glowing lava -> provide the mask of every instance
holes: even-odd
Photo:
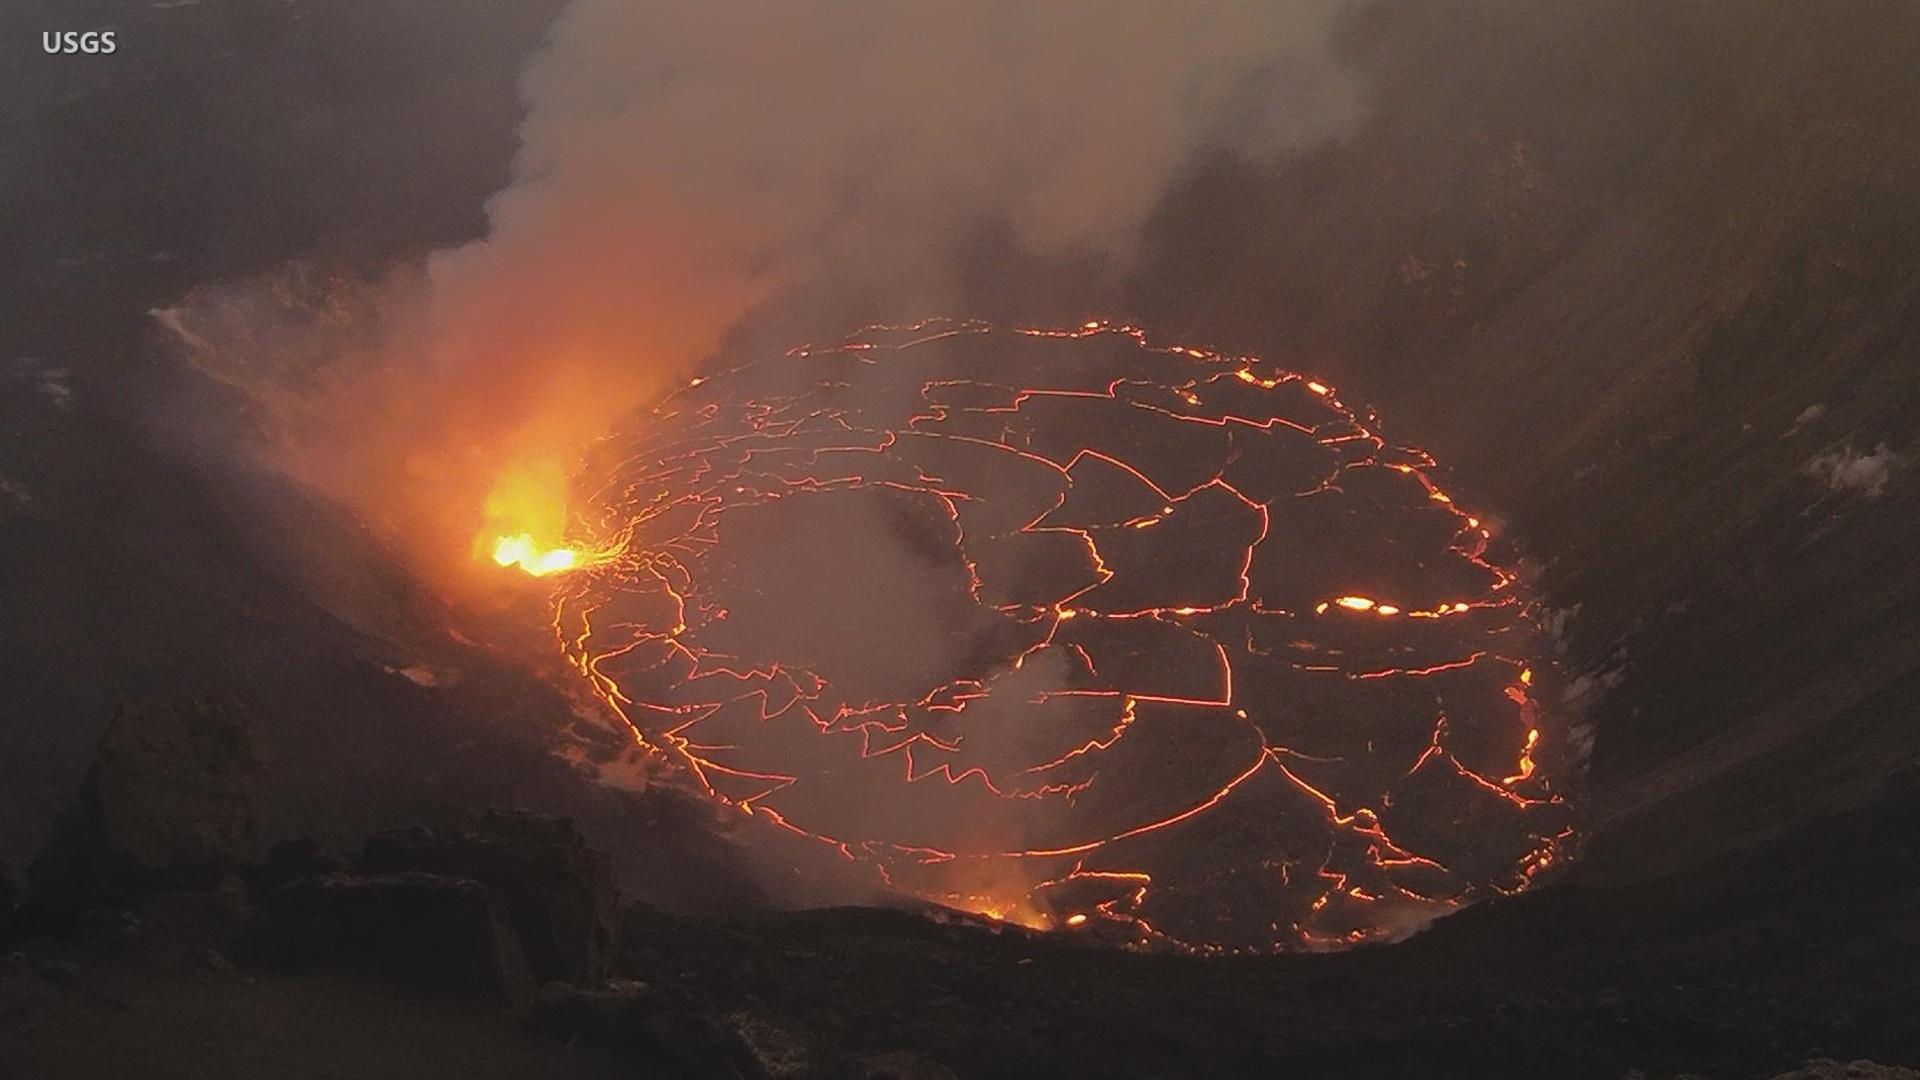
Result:
[[[484,553],[499,567],[516,567],[535,578],[558,575],[608,561],[619,553],[618,542],[597,546],[561,542],[549,539],[568,535],[572,524],[567,513],[567,475],[558,458],[537,458],[498,477],[485,502],[485,523],[476,542],[476,555]]]
[[[513,536],[501,536],[493,547],[492,557],[495,563],[503,567],[517,566],[532,576],[543,577],[575,569],[581,565],[581,554],[572,548],[546,548],[537,543],[530,534],[523,533]]]
[[[1553,779],[1565,759],[1534,697],[1540,640],[1512,575],[1486,558],[1491,533],[1434,484],[1428,454],[1390,443],[1331,387],[1260,361],[1146,344],[1138,332],[1094,323],[1071,331],[997,331],[980,324],[936,324],[864,335],[712,374],[669,397],[594,464],[584,533],[619,542],[560,581],[554,623],[562,648],[614,718],[720,798],[785,833],[868,865],[895,889],[1031,926],[1092,929],[1210,949],[1326,948],[1391,936],[1485,894],[1519,890],[1564,853],[1573,818]]]

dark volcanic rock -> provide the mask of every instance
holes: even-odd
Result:
[[[732,1033],[744,1055],[744,1061],[751,1073],[766,1080],[825,1080],[846,1075],[818,1035],[786,1017],[758,1010],[733,1013],[726,1018],[726,1027]]]
[[[266,900],[275,957],[284,967],[303,969],[338,959],[356,960],[436,988],[491,997],[517,1007],[530,999],[532,986],[518,939],[508,924],[502,896],[478,881],[420,872],[404,872],[367,877],[333,874],[293,881],[273,891]]]
[[[612,946],[616,901],[609,858],[588,847],[570,821],[521,812],[490,811],[477,827],[435,830],[419,826],[369,837],[356,866],[324,851],[316,841],[304,839],[277,843],[250,878],[265,894],[272,952],[279,965],[298,970],[341,959],[375,967],[445,990],[474,992],[529,1009],[529,1022],[546,1031],[597,1042],[627,1042],[658,1049],[660,1042],[643,1031],[647,1018],[669,1006],[659,993],[638,982],[599,984]]]
[[[17,925],[15,911],[18,900],[17,888],[10,872],[4,863],[0,861],[0,946],[8,945],[16,935]]]
[[[537,990],[525,1015],[532,1029],[574,1043],[618,1046],[650,1059],[669,1061],[695,1075],[723,1080],[829,1080],[868,1075],[889,1078],[896,1074],[868,1070],[837,1055],[817,1033],[783,1015],[757,1010],[740,1010],[718,1017],[690,1008],[690,1003],[656,986],[631,980],[612,980],[597,989],[583,990],[565,983],[549,983]],[[897,1075],[909,1080],[941,1074],[905,1072]]]
[[[352,864],[343,857],[324,851],[319,842],[310,837],[278,841],[269,848],[264,865],[255,869],[248,875],[250,884],[256,889],[264,892],[300,878],[351,872]]]
[[[235,880],[217,890],[148,891],[121,906],[97,907],[80,913],[77,925],[78,937],[94,954],[112,956],[150,973],[173,974],[184,972],[232,971],[236,958],[251,959],[259,940],[259,911],[250,903],[245,886]]]
[[[266,776],[260,742],[245,712],[235,704],[203,699],[123,705],[106,731],[75,803],[58,818],[50,844],[29,870],[33,897],[52,911],[69,911],[95,903],[118,900],[157,887],[206,888],[249,861],[255,852],[257,824],[265,794]]]
[[[543,985],[534,993],[527,1017],[529,1025],[536,1030],[574,1042],[654,1048],[654,1040],[644,1031],[647,1018],[675,1007],[674,999],[652,986],[632,980],[612,980],[597,989],[583,990],[566,983],[554,982]]]
[[[866,1080],[957,1080],[956,1073],[938,1061],[910,1051],[896,1051],[866,1057],[860,1060],[861,1076]]]
[[[1920,1071],[1899,1067],[1882,1065],[1869,1061],[1842,1062],[1828,1059],[1820,1059],[1808,1063],[1799,1069],[1777,1076],[1772,1080],[1920,1080]]]
[[[1888,795],[1897,800],[1903,800],[1910,804],[1920,802],[1920,757],[1916,757],[1899,766],[1888,775],[1883,785]]]
[[[737,1038],[710,1017],[689,1011],[671,1011],[653,1014],[643,1021],[643,1029],[657,1047],[700,1076],[718,1080],[745,1080],[746,1076],[736,1061],[743,1053]]]
[[[491,811],[477,828],[432,830],[420,827],[372,836],[364,846],[360,867],[365,873],[422,872],[474,879],[498,891],[505,900],[510,922],[521,940],[532,977],[541,982],[561,981],[588,987],[605,975],[615,936],[617,899],[610,858],[588,846],[570,819],[549,817],[522,811]]]

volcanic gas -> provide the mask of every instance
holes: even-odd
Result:
[[[1059,332],[941,323],[869,330],[844,343],[749,362],[684,386],[600,449],[588,472],[585,530],[610,555],[558,578],[554,625],[563,650],[611,715],[718,798],[772,827],[817,840],[908,894],[1034,926],[1212,949],[1317,948],[1390,937],[1480,896],[1522,889],[1567,848],[1573,816],[1554,775],[1560,749],[1532,690],[1542,643],[1515,576],[1488,559],[1491,531],[1435,485],[1430,456],[1383,439],[1372,415],[1344,404],[1332,388],[1262,361],[1149,343],[1137,330],[1096,324]]]

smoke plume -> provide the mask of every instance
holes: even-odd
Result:
[[[336,282],[206,289],[170,316],[200,364],[259,402],[278,464],[385,526],[444,584],[457,584],[485,535],[522,532],[553,542],[565,531],[563,479],[578,448],[692,369],[747,313],[801,287],[877,296],[888,317],[937,313],[953,296],[953,250],[983,228],[1000,228],[1029,254],[1090,258],[1116,273],[1126,268],[1140,226],[1185,164],[1204,149],[1268,156],[1337,134],[1354,121],[1359,97],[1328,52],[1341,0],[942,0],[938,2],[577,0],[564,11],[523,77],[526,110],[512,184],[489,203],[489,235],[359,289]]]

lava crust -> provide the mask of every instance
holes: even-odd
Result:
[[[1264,362],[1149,344],[1137,330],[1100,324],[1053,332],[946,323],[868,331],[837,347],[801,349],[692,382],[601,449],[584,527],[595,547],[620,553],[565,579],[554,626],[568,658],[639,741],[684,766],[716,799],[871,864],[897,890],[1022,924],[1209,949],[1323,948],[1394,936],[1481,895],[1519,890],[1566,849],[1573,814],[1551,778],[1562,753],[1534,698],[1532,661],[1543,645],[1513,574],[1487,559],[1490,530],[1433,484],[1431,457],[1381,438],[1372,415],[1345,406],[1331,388]]]

